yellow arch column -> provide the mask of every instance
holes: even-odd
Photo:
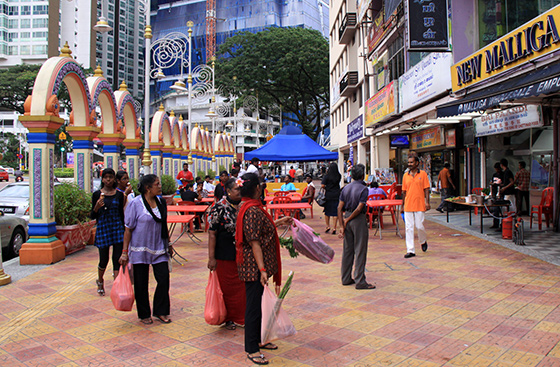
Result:
[[[93,190],[93,156],[94,146],[93,141],[100,132],[100,128],[93,126],[67,126],[67,132],[73,137],[73,146],[75,163],[74,176],[75,183],[82,189],[92,193]]]
[[[156,143],[154,142],[150,142],[150,150],[152,162],[152,174],[154,174],[158,176],[158,177],[161,176],[162,172],[162,149],[164,145],[164,144],[160,142]]]
[[[126,155],[127,171],[131,179],[135,179],[139,178],[139,167],[140,169],[139,160],[139,149],[143,143],[143,139],[135,139],[131,140],[127,139],[123,143],[126,149]]]
[[[29,182],[34,194],[30,196],[29,205],[29,226],[28,233],[30,237],[20,250],[19,260],[21,265],[38,264],[49,264],[57,262],[65,258],[65,245],[56,238],[56,224],[54,216],[54,193],[52,189],[54,182],[54,155],[55,131],[64,123],[63,119],[52,115],[34,116],[23,115],[19,117],[20,122],[29,130],[28,136],[29,150]]]
[[[120,151],[120,146],[125,136],[120,132],[110,134],[106,134],[102,133],[97,136],[103,142],[103,146],[104,160],[105,168],[111,168],[118,172],[119,167]]]
[[[175,148],[173,145],[166,145],[161,148],[162,156],[162,174],[168,175],[172,175],[173,171],[173,152]]]

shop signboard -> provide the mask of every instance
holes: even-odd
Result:
[[[74,166],[74,154],[73,152],[70,152],[66,153],[66,167],[69,168],[73,168]]]
[[[366,127],[370,127],[375,124],[396,113],[398,108],[397,104],[398,100],[394,99],[397,92],[397,82],[394,80],[367,101],[365,105],[366,115],[366,122],[365,123]]]
[[[446,138],[446,147],[449,148],[455,148],[456,146],[456,130],[454,129],[450,129],[445,132]]]
[[[363,115],[361,115],[355,119],[350,123],[347,126],[347,143],[351,143],[363,137]]]
[[[441,126],[438,126],[417,132],[411,135],[410,148],[412,150],[432,147],[439,146],[443,144],[443,129]]]
[[[415,0],[413,1],[405,1],[408,7],[409,51],[449,51],[448,10],[447,0]]]
[[[521,105],[505,110],[481,116],[481,117],[473,119],[475,125],[476,137],[485,136],[503,133],[535,127],[539,127],[543,126],[542,111],[540,105]]]
[[[475,85],[487,79],[507,72],[535,59],[539,58],[560,48],[560,36],[558,30],[560,26],[560,4],[517,28],[466,58],[453,65],[451,69],[453,92]]]
[[[397,22],[397,16],[392,16],[387,20],[385,20],[385,13],[382,9],[374,19],[370,27],[369,27],[367,40],[368,44],[368,55],[372,53],[389,32],[396,26]]]
[[[354,164],[354,152],[352,144],[349,149],[349,160],[350,166],[353,166]]]
[[[405,111],[415,106],[439,95],[447,92],[451,87],[451,74],[446,72],[452,63],[452,55],[449,53],[431,53],[419,63],[404,74],[399,79],[399,103],[401,111]]]

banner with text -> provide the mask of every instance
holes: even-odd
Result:
[[[366,127],[370,127],[375,124],[381,121],[387,117],[393,115],[398,112],[397,100],[395,99],[395,95],[397,92],[397,82],[394,80],[367,101],[365,106],[366,114],[366,121],[365,123]]]
[[[475,126],[475,133],[476,137],[485,136],[509,132],[510,131],[521,130],[529,128],[543,126],[542,111],[540,105],[524,105],[497,112],[482,116],[482,117],[473,119]]]
[[[439,146],[443,144],[443,129],[441,126],[438,126],[417,132],[411,135],[410,148],[411,150],[432,147]]]
[[[351,143],[363,137],[363,115],[361,115],[355,119],[350,123],[347,126],[347,143]]]

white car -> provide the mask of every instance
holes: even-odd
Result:
[[[14,169],[10,167],[6,167],[0,166],[0,168],[1,168],[7,171],[9,175],[10,174],[13,175],[15,171]]]
[[[9,258],[19,256],[19,252],[23,243],[27,240],[28,224],[23,218],[5,215],[1,210],[0,213],[0,232],[2,243],[2,249]]]
[[[28,223],[29,219],[29,182],[20,182],[16,183],[10,183],[0,190],[0,211],[9,216],[13,215],[24,218]]]

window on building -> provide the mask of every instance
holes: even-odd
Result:
[[[21,32],[20,35],[20,40],[23,41],[30,41],[31,37],[31,32]]]
[[[20,46],[20,55],[30,55],[30,46],[28,45],[24,45]]]
[[[42,32],[33,32],[33,41],[48,41],[48,33],[44,31],[40,31]]]
[[[8,55],[18,55],[18,46],[8,46]]]
[[[8,15],[18,15],[19,13],[19,7],[17,6],[9,6],[8,9]],[[22,9],[22,15],[26,15],[24,14],[23,13],[23,8],[25,8],[25,6],[23,6]],[[26,7],[29,8],[29,7],[30,6]]]
[[[31,28],[31,19],[21,19],[20,27],[23,29],[26,29]]]
[[[27,6],[21,6],[21,10],[20,14],[23,15],[31,15],[31,6],[25,5]]]
[[[404,73],[404,44],[402,36],[398,36],[392,44],[388,48],[388,67],[389,81],[397,79]]]
[[[17,33],[8,33],[8,42],[14,42],[18,40],[19,36],[19,34]]]
[[[20,1],[18,0],[10,0],[7,2],[12,3],[16,3]]]
[[[33,14],[36,15],[47,15],[48,13],[48,5],[34,5],[33,8]]]
[[[33,19],[33,28],[47,28],[48,26],[48,18],[40,18],[36,19]]]
[[[15,29],[19,28],[19,20],[17,19],[9,19],[8,22],[8,28],[11,29]]]
[[[32,48],[32,54],[35,55],[46,55],[47,53],[47,45],[33,45]]]

